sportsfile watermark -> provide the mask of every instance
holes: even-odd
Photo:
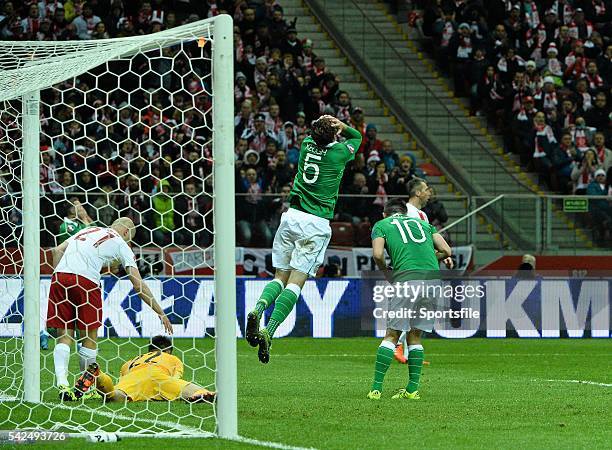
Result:
[[[361,293],[361,327],[363,331],[375,331],[378,336],[389,328],[397,330],[421,329],[426,332],[433,332],[441,336],[457,338],[475,336],[498,337],[611,337],[611,300],[612,274],[599,274],[589,277],[573,278],[564,273],[535,274],[489,272],[470,277],[458,277],[437,273],[408,274],[369,272],[364,278]]]

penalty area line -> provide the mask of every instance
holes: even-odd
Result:
[[[546,382],[568,383],[577,384],[583,384],[594,385],[604,387],[612,387],[612,383],[605,383],[597,382],[586,380],[577,380],[555,379],[547,379]]]

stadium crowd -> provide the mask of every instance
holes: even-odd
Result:
[[[225,12],[234,16],[235,62],[235,140],[237,205],[236,209],[238,245],[269,248],[282,212],[288,208],[287,197],[296,169],[300,145],[308,131],[308,124],[322,114],[332,114],[362,132],[364,139],[353,164],[347,168],[340,193],[372,195],[368,197],[341,198],[334,219],[362,229],[362,241],[368,242],[370,224],[381,218],[382,207],[389,195],[406,195],[406,182],[421,173],[413,154],[402,152],[401,157],[388,139],[378,135],[377,125],[367,122],[364,109],[351,103],[350,94],[341,88],[341,80],[326,67],[325,60],[317,55],[315,43],[297,33],[296,20],[287,21],[277,0],[155,0],[147,1],[103,0],[75,1],[44,0],[40,1],[0,1],[0,35],[3,40],[86,40],[130,36],[155,32]],[[127,76],[125,62],[112,62],[83,76],[43,91],[41,158],[42,216],[46,218],[42,245],[54,245],[59,226],[76,218],[72,204],[77,198],[94,220],[108,225],[118,214],[130,216],[138,226],[136,244],[179,245],[210,244],[212,223],[210,188],[211,159],[210,128],[205,126],[211,100],[198,81],[211,69],[186,60],[197,53],[195,45],[183,47],[183,56],[176,47],[135,59]],[[0,188],[4,210],[11,205],[10,192],[19,190],[17,178],[5,179]],[[5,142],[0,145],[2,164],[18,164],[17,152]],[[4,135],[15,115],[5,112],[2,117]],[[15,209],[8,215],[14,223],[21,219]],[[438,221],[446,220],[444,209],[439,205]],[[146,74],[139,83],[133,73]],[[169,62],[162,57],[175,57],[171,68]],[[183,125],[176,125],[183,113],[185,118]],[[129,105],[127,92],[132,92]]]
[[[416,1],[412,4],[423,14],[411,14],[412,23],[420,23],[423,34],[431,38],[433,52],[440,68],[452,76],[456,96],[470,97],[471,113],[488,117],[504,136],[505,151],[519,156],[521,164],[528,170],[537,172],[554,192],[608,196],[612,195],[612,171],[610,90],[612,79],[612,4],[603,0],[452,0]],[[612,226],[612,207],[609,200],[591,201],[591,216],[600,238],[609,239]]]

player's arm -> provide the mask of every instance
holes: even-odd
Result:
[[[90,225],[94,223],[93,219],[89,216],[86,210],[79,200],[75,200],[73,203],[75,208],[75,210],[77,217],[80,221],[86,225]]]
[[[137,267],[130,266],[125,268],[129,278],[133,286],[135,291],[143,301],[157,313],[164,326],[165,330],[171,335],[173,332],[172,326],[169,320],[155,299],[149,288],[144,282]]]
[[[64,241],[63,243],[51,249],[52,257],[52,266],[53,268],[57,267],[58,264],[64,254],[65,251],[68,245],[68,241]]]
[[[348,146],[352,146],[356,150],[361,146],[362,138],[361,133],[357,130],[349,126],[343,122],[336,118],[333,118],[334,124],[340,135],[348,140],[344,143]]]
[[[443,237],[438,233],[433,233],[432,236],[433,241],[437,259],[444,262],[448,269],[452,269],[454,265],[452,258],[451,259],[452,252],[451,248]]]
[[[386,242],[384,237],[376,237],[372,240],[373,258],[379,270],[382,271],[386,279],[391,282],[392,279],[390,271],[386,263],[385,256],[385,242]]]
[[[184,371],[184,366],[181,360],[177,357],[173,372],[172,371],[172,376],[179,379],[182,379]]]

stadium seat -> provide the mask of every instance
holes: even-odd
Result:
[[[371,244],[371,224],[366,222],[362,222],[355,227],[355,245],[359,247],[369,247]]]
[[[354,238],[354,230],[353,225],[349,222],[332,222],[331,225],[332,233],[332,237],[330,245],[335,246],[353,246]]]

